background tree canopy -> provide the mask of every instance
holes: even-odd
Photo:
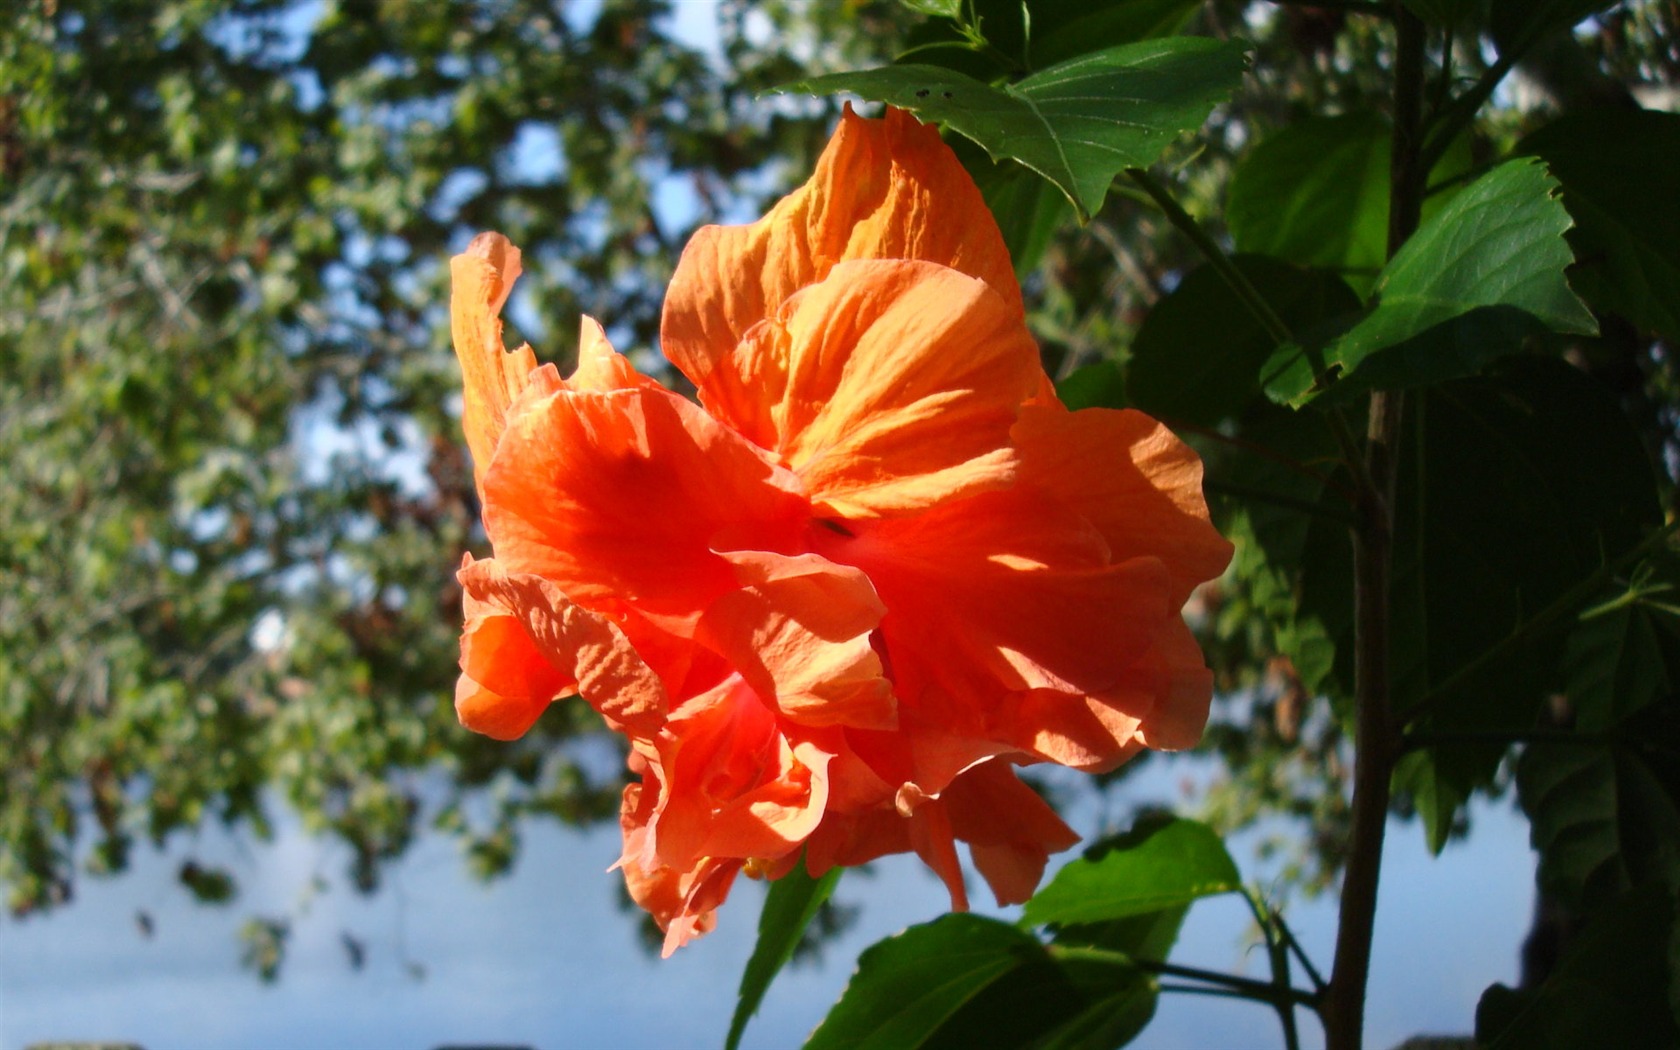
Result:
[[[1098,173],[987,159],[989,129],[939,111],[1009,239],[1047,365],[1069,405],[1141,406],[1204,448],[1219,525],[1238,542],[1237,565],[1198,601],[1222,696],[1205,746],[1226,765],[1201,814],[1219,833],[1285,814],[1291,878],[1308,892],[1336,885],[1349,856],[1354,700],[1350,475],[1328,415],[1364,434],[1369,391],[1409,389],[1394,477],[1392,701],[1407,731],[1394,763],[1393,808],[1418,817],[1433,849],[1464,832],[1469,797],[1514,789],[1533,824],[1545,892],[1586,929],[1559,975],[1580,982],[1618,929],[1663,911],[1662,940],[1630,965],[1666,972],[1680,842],[1676,737],[1680,569],[1652,530],[1673,517],[1680,449],[1680,3],[1411,0],[1402,4],[1133,0],[1100,8],[1051,0],[720,4],[716,54],[679,39],[672,2],[44,2],[28,6],[0,32],[0,452],[10,480],[0,514],[0,732],[10,743],[0,802],[0,879],[14,915],[67,902],[80,875],[121,872],[134,843],[214,820],[263,834],[277,803],[352,846],[362,889],[427,826],[460,836],[473,870],[490,877],[514,862],[524,819],[595,820],[615,813],[620,780],[576,744],[594,721],[580,705],[558,705],[516,745],[462,732],[449,705],[461,611],[452,567],[483,538],[458,424],[459,376],[446,337],[446,259],[480,229],[501,230],[526,252],[511,334],[564,366],[583,312],[657,371],[657,311],[678,251],[697,224],[745,219],[806,172],[837,111],[834,90],[914,105],[905,65],[1030,96],[1033,73],[1105,48],[1187,36],[1240,54],[1207,122],[1168,126],[1154,153]],[[1539,990],[1489,992],[1485,1036],[1517,1045],[1559,1007]],[[1397,196],[1391,175],[1404,54],[1416,59],[1418,194]],[[1526,268],[1488,267],[1459,233],[1492,230]],[[180,881],[205,901],[230,895],[228,874],[187,864]],[[759,93],[829,74],[808,97]],[[1194,227],[1229,263],[1209,264]]]

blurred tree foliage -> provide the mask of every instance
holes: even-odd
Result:
[[[545,359],[565,362],[580,312],[600,317],[621,347],[652,351],[665,281],[693,225],[752,217],[761,201],[802,178],[834,117],[832,103],[756,97],[756,91],[816,73],[878,64],[908,46],[950,44],[914,4],[722,0],[717,59],[676,38],[674,3],[657,0],[395,0],[315,4],[264,0],[32,0],[0,30],[0,458],[8,467],[0,527],[0,732],[11,743],[0,796],[0,876],[15,914],[67,900],[81,859],[97,874],[122,870],[132,843],[218,820],[264,833],[272,794],[353,849],[352,881],[368,889],[426,822],[460,836],[475,871],[496,874],[516,857],[521,818],[537,813],[577,822],[615,813],[619,773],[568,742],[591,723],[575,705],[558,709],[517,745],[498,744],[460,731],[450,708],[460,595],[447,570],[482,539],[457,423],[458,377],[445,333],[446,259],[477,230],[499,229],[524,248],[527,270],[509,315]],[[1211,658],[1226,694],[1209,737],[1226,770],[1206,800],[1221,831],[1284,813],[1308,830],[1288,837],[1288,872],[1310,888],[1334,880],[1346,839],[1346,744],[1308,623],[1293,617],[1300,591],[1253,549],[1204,607]],[[1119,185],[1088,227],[1042,182],[1020,183],[975,153],[971,163],[1013,241],[1047,362],[1070,403],[1121,403],[1146,375],[1133,359],[1195,334],[1156,305],[1204,280],[1197,251],[1147,199]],[[1132,0],[1168,33],[1183,30],[1255,42],[1245,87],[1167,167],[1174,194],[1228,244],[1243,212],[1228,196],[1233,169],[1254,144],[1312,114],[1347,112],[1388,94],[1392,29],[1353,0],[1320,6],[1212,0]],[[1672,90],[1680,72],[1680,3],[1641,0],[1527,51],[1514,89],[1483,113],[1437,169],[1447,181],[1510,149],[1530,129],[1572,107]],[[1575,353],[1616,391],[1660,463],[1678,461],[1674,336],[1603,315],[1604,334]],[[1438,99],[1482,77],[1498,53],[1467,31],[1434,76]],[[1168,420],[1203,439],[1216,485],[1252,466],[1219,441],[1216,414]],[[1362,290],[1382,261],[1352,250],[1323,264]],[[1008,42],[1019,4],[978,0],[990,40]],[[183,884],[209,901],[228,897],[232,885],[199,867]],[[1330,311],[1331,285],[1291,323]],[[1264,436],[1266,419],[1244,417],[1243,434]],[[1314,448],[1273,449],[1310,463]]]
[[[0,733],[9,742],[0,797],[0,879],[14,915],[69,899],[80,863],[99,874],[123,870],[132,845],[213,820],[266,833],[275,796],[353,850],[352,882],[366,889],[427,821],[459,836],[480,875],[507,868],[527,813],[580,822],[616,813],[619,773],[613,761],[585,761],[561,743],[589,723],[566,707],[515,746],[460,731],[449,703],[461,610],[450,568],[482,537],[457,423],[459,381],[445,329],[447,257],[479,229],[500,229],[526,248],[527,273],[512,315],[549,359],[565,360],[581,311],[599,316],[625,346],[652,348],[664,284],[691,227],[774,187],[777,164],[802,168],[832,115],[819,104],[778,116],[753,103],[749,87],[814,61],[855,59],[871,47],[853,11],[805,19],[802,40],[847,40],[854,51],[810,48],[797,58],[763,39],[765,15],[732,10],[721,40],[730,71],[674,37],[671,3],[417,2],[299,4],[272,0],[49,0],[22,5],[0,32],[0,461],[8,465],[0,522]],[[226,900],[233,885],[195,865],[182,884],[205,900]]]

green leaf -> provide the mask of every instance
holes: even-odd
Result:
[[[1581,910],[1585,901],[1606,899],[1629,888],[1631,880],[1621,852],[1615,760],[1608,748],[1561,744],[1528,746],[1517,765],[1518,798],[1531,823],[1531,843],[1540,856],[1538,883],[1572,909]]]
[[[994,160],[1015,159],[1061,188],[1084,221],[1101,206],[1111,182],[1123,168],[1149,166],[1175,137],[1200,126],[1214,105],[1235,89],[1246,67],[1245,44],[1192,37],[1175,37],[1118,46],[1078,57],[998,89],[955,71],[927,65],[901,65],[808,79],[778,90],[822,94],[845,91],[912,111],[925,120],[939,122],[980,144]]]
[[[1453,27],[1464,21],[1477,8],[1477,0],[1404,0],[1405,5],[1422,19],[1435,25]]]
[[[1240,875],[1218,836],[1204,824],[1179,818],[1142,819],[1132,830],[1093,845],[1081,858],[1063,867],[1051,882],[1025,903],[1021,924],[1028,926],[1050,924],[1086,924],[1159,911],[1200,898],[1240,890]]]
[[[900,0],[903,6],[913,11],[931,16],[955,19],[960,16],[963,0]]]
[[[1564,271],[1573,258],[1562,236],[1571,220],[1554,195],[1557,185],[1537,162],[1522,160],[1505,163],[1472,184],[1416,233],[1386,266],[1376,288],[1376,305],[1357,325],[1314,355],[1298,345],[1281,349],[1265,367],[1267,395],[1297,408],[1321,392],[1314,363],[1341,373],[1347,390],[1425,385],[1479,372],[1487,363],[1520,350],[1523,338],[1538,331],[1595,333],[1596,323],[1565,281]]]
[[[1564,117],[1525,139],[1519,150],[1542,157],[1563,188],[1563,203],[1576,223],[1568,235],[1579,263],[1570,271],[1571,283],[1599,310],[1620,314],[1636,325],[1680,342],[1680,192],[1676,192],[1675,172],[1680,171],[1680,114],[1597,109]]]
[[[1223,635],[1269,629],[1274,634],[1266,648],[1288,656],[1308,693],[1343,696],[1348,678],[1335,682],[1336,653],[1351,637],[1351,553],[1347,523],[1332,515],[1350,513],[1348,501],[1329,485],[1336,479],[1346,482],[1337,446],[1322,419],[1258,402],[1244,418],[1240,445],[1212,449],[1206,463],[1211,505],[1220,530],[1237,545],[1234,573],[1247,584],[1247,601],[1222,606],[1216,628]]]
[[[949,143],[975,182],[1000,229],[1018,279],[1025,280],[1035,270],[1056,233],[1071,221],[1074,213],[1066,197],[1047,181],[1017,163],[995,163],[978,145],[958,136]]]
[[[1128,408],[1124,377],[1116,363],[1103,359],[1075,370],[1057,384],[1057,395],[1069,409],[1076,410],[1089,407]]]
[[[1520,54],[1550,32],[1571,28],[1597,11],[1613,6],[1616,0],[1492,0],[1489,12],[1489,28],[1501,55]]]
[[[1098,1045],[1075,1037],[1097,1027],[1103,999],[1114,997],[1106,1009],[1133,1017],[1138,1012],[1134,999],[1154,1000],[1154,984],[1123,958],[1058,961],[1034,936],[998,920],[967,914],[952,914],[905,931],[867,948],[840,999],[806,1042],[806,1050],[908,1050],[925,1047],[1057,1045],[1070,1047]],[[1067,1030],[1071,1020],[1080,1022],[1077,1031]]]
[[[1029,5],[1019,0],[971,0],[973,14],[990,51],[976,51],[953,21],[933,21],[914,28],[907,39],[907,55],[989,81],[1046,67],[1103,48],[1176,34],[1200,5],[1199,0],[1126,0],[1122,3],[1093,4],[1086,0],[1035,0]],[[932,6],[945,0],[922,0]],[[949,17],[958,21],[960,13]]]
[[[1608,610],[1592,618],[1583,620],[1569,637],[1564,658],[1568,681],[1566,693],[1575,706],[1576,727],[1589,732],[1603,731],[1637,712],[1669,689],[1670,682],[1657,627],[1648,608],[1636,601]]]
[[[1493,739],[1436,744],[1409,757],[1395,786],[1413,797],[1425,819],[1432,848],[1440,849],[1464,798],[1489,782],[1507,748],[1496,736],[1533,729],[1546,698],[1563,683],[1560,660],[1574,608],[1538,623],[1559,599],[1639,542],[1660,521],[1655,485],[1645,453],[1614,397],[1579,370],[1552,358],[1520,357],[1505,363],[1491,376],[1445,383],[1412,399],[1398,483],[1391,614],[1396,712],[1408,719],[1426,702],[1431,712],[1414,726],[1420,732]],[[1323,582],[1346,590],[1345,576]]]
[[[1117,960],[1071,959],[1059,958],[1064,973],[1087,997],[1087,1003],[1030,1044],[1034,1050],[1108,1050],[1128,1044],[1139,1034],[1153,1017],[1159,998],[1158,986],[1152,976],[1140,968],[1125,965]],[[969,1045],[1005,1045],[985,1040]]]
[[[1238,251],[1270,255],[1301,265],[1338,270],[1361,295],[1369,291],[1387,257],[1392,128],[1385,117],[1371,111],[1356,111],[1345,115],[1302,119],[1267,137],[1249,152],[1233,170],[1228,191],[1227,222]],[[1469,140],[1462,136],[1434,167],[1429,182],[1438,184],[1469,169]],[[1422,217],[1427,221],[1456,195],[1449,191],[1428,196]]]
[[[1516,991],[1497,984],[1485,991],[1476,1013],[1476,1043],[1488,1050],[1597,1050],[1605,1047],[1662,1050],[1675,1046],[1680,1037],[1668,999],[1675,906],[1674,893],[1659,884],[1647,884],[1627,894],[1592,921],[1569,944],[1555,971],[1538,989]]]
[[[1367,281],[1379,271],[1386,258],[1391,129],[1377,113],[1364,111],[1334,117],[1314,118],[1294,123],[1261,141],[1234,167],[1229,184],[1226,220],[1238,251],[1270,255],[1305,266],[1368,271]]]
[[[1260,369],[1277,347],[1272,338],[1244,306],[1219,270],[1206,264],[1191,273],[1151,308],[1136,333],[1126,374],[1127,392],[1132,403],[1153,415],[1175,422],[1214,425],[1244,409],[1260,393]],[[1336,274],[1304,269],[1262,256],[1237,255],[1230,261],[1292,329],[1303,332],[1334,318],[1357,316],[1361,304],[1351,289]]]
[[[819,878],[812,878],[801,862],[785,875],[771,882],[760,917],[757,943],[743,973],[737,1003],[726,1040],[726,1050],[735,1050],[748,1022],[760,1005],[771,982],[790,958],[822,903],[830,897],[843,869],[836,866]]]

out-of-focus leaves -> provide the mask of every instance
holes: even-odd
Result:
[[[1127,393],[1132,404],[1165,420],[1212,426],[1244,409],[1260,392],[1260,369],[1276,350],[1276,343],[1217,269],[1207,264],[1194,271],[1148,312],[1134,339],[1126,372]],[[1305,269],[1262,256],[1238,255],[1231,262],[1286,324],[1298,332],[1308,332],[1326,323],[1357,316],[1361,303],[1346,283],[1333,273]]]
[[[446,334],[447,257],[482,229],[499,229],[526,250],[526,272],[508,308],[510,327],[563,367],[580,312],[597,313],[625,348],[652,348],[665,284],[688,229],[764,190],[769,157],[803,171],[829,120],[750,114],[708,55],[671,38],[670,4],[637,0],[576,8],[544,2],[313,4],[276,0],[207,0],[188,4],[27,4],[0,35],[0,361],[0,447],[9,492],[0,515],[0,732],[9,744],[0,792],[0,883],[18,914],[68,900],[80,861],[99,874],[123,869],[132,837],[159,843],[208,819],[262,837],[276,804],[293,808],[307,830],[348,845],[350,884],[366,891],[427,825],[462,840],[470,869],[488,878],[513,864],[524,818],[586,822],[615,815],[620,785],[613,761],[580,763],[564,741],[599,721],[584,705],[557,704],[526,739],[509,745],[465,733],[450,708],[462,609],[453,567],[483,537],[458,423],[459,375]],[[809,13],[851,61],[878,62],[892,26],[871,38],[856,17]],[[208,871],[183,886],[213,899],[223,885]],[[753,62],[784,53],[779,43],[753,49]],[[740,39],[725,25],[720,43],[738,55]]]
[[[1549,33],[1569,29],[1597,11],[1612,6],[1615,0],[1491,0],[1489,7],[1489,29],[1501,54],[1520,54]]]
[[[1527,335],[1548,331],[1594,333],[1597,324],[1567,284],[1563,271],[1574,260],[1562,235],[1571,221],[1554,194],[1558,184],[1531,160],[1503,164],[1471,185],[1417,232],[1385,267],[1376,287],[1374,308],[1351,329],[1317,351],[1297,346],[1282,348],[1265,367],[1266,392],[1279,402],[1299,406],[1321,392],[1320,372],[1338,372],[1343,393],[1369,388],[1418,386],[1478,373],[1488,362],[1518,351]]]
[[[938,122],[982,145],[994,160],[1017,160],[1059,187],[1084,220],[1100,207],[1115,176],[1124,168],[1150,166],[1175,136],[1199,127],[1214,105],[1234,90],[1246,66],[1244,45],[1188,36],[1118,46],[1081,56],[999,88],[941,67],[909,64],[809,79],[790,85],[786,90],[821,95],[845,91],[912,111],[925,120]]]
[[[1563,187],[1563,203],[1576,223],[1567,235],[1578,263],[1569,271],[1572,285],[1597,309],[1622,315],[1639,326],[1680,342],[1680,192],[1675,191],[1674,173],[1680,170],[1680,114],[1602,109],[1566,115],[1525,139],[1519,149],[1542,158]]]
[[[219,904],[230,902],[236,896],[236,888],[233,878],[227,871],[217,868],[205,868],[192,861],[186,861],[178,869],[178,879],[200,903]]]

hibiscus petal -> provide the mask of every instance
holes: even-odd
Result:
[[[957,778],[939,799],[949,814],[951,830],[957,839],[967,842],[976,866],[989,883],[1000,906],[1025,902],[1037,888],[1050,854],[1071,848],[1080,838],[1035,791],[1019,780],[1009,762],[994,759],[970,769]]]
[[[554,665],[532,641],[520,618],[503,603],[485,598],[468,589],[463,595],[465,622],[460,649],[461,674],[456,685],[455,705],[459,721],[469,729],[504,741],[522,736],[555,699],[575,692],[575,678]],[[476,565],[468,555],[462,573]]]
[[[693,404],[660,388],[638,387],[604,391],[563,389],[523,398],[513,407],[497,455],[485,479],[485,526],[499,558],[510,571],[542,575],[583,606],[603,612],[626,606],[684,635],[713,600],[736,586],[734,568],[714,551],[736,549],[788,550],[798,544],[810,511],[795,478]]]
[[[678,948],[715,927],[715,912],[724,902],[733,882],[743,865],[741,860],[702,857],[683,869],[647,861],[648,821],[656,810],[660,797],[655,785],[633,784],[626,786],[621,807],[621,822],[626,850],[616,867],[622,868],[630,897],[649,913],[665,934],[661,957],[669,957]]]
[[[670,718],[657,741],[657,777],[665,786],[661,807],[650,822],[657,856],[661,864],[686,869],[697,857],[779,858],[795,848],[818,827],[827,802],[827,768],[833,754],[795,726],[779,721],[772,709],[737,675],[709,692],[685,701]]]
[[[820,513],[853,518],[905,512],[954,497],[1007,484],[1014,473],[1008,438],[1022,401],[1034,390],[1040,370],[1036,347],[1018,315],[983,282],[931,262],[861,261],[835,265],[827,279],[792,296],[774,321],[758,326],[737,350],[760,420],[745,436],[774,451],[801,477]]]
[[[896,702],[869,638],[885,611],[866,576],[854,568],[835,565],[815,555],[791,557],[764,552],[724,553],[744,586],[719,598],[699,621],[696,639],[725,657],[759,695],[772,701],[787,718],[810,726],[841,725],[887,729],[896,726]]]
[[[475,669],[489,662],[507,660],[507,665],[493,668],[498,685],[515,673],[528,676],[527,696],[539,695],[555,681],[558,688],[577,692],[609,721],[613,728],[646,736],[658,731],[667,708],[666,690],[660,676],[650,668],[616,624],[571,602],[551,581],[527,574],[508,573],[496,560],[469,560],[458,574],[467,596],[475,605],[502,613],[486,623],[496,627],[497,651],[480,653],[483,644],[475,643],[470,659],[464,650],[463,667]],[[514,705],[501,716],[511,725],[528,714],[527,708]],[[532,654],[549,668],[547,674],[533,665]],[[523,641],[505,626],[509,620],[516,624]],[[475,718],[490,717],[475,707]]]
[[[1076,412],[1028,405],[1022,409],[1012,435],[1021,455],[1020,484],[1040,489],[1094,524],[1108,542],[1114,561],[1145,555],[1162,559],[1173,579],[1172,599],[1175,609],[1182,606],[1196,585],[1219,576],[1231,559],[1233,548],[1211,525],[1202,489],[1203,465],[1197,454],[1160,423],[1135,410],[1086,409]]]
[[[752,403],[739,398],[740,377],[733,373],[732,353],[753,326],[772,317],[795,291],[823,280],[837,263],[863,259],[921,260],[947,266],[986,282],[1018,319],[1022,316],[1021,296],[1001,234],[974,183],[934,128],[923,126],[906,112],[889,108],[883,120],[862,119],[848,108],[809,181],[751,226],[701,228],[685,248],[667,294],[660,335],[663,351],[699,388],[703,401],[729,423],[745,428],[753,420],[737,418],[732,410]]]
[[[463,426],[480,488],[503,430],[508,407],[524,388],[528,374],[538,366],[533,352],[527,344],[509,352],[503,345],[499,313],[521,271],[521,253],[505,236],[489,232],[476,235],[466,251],[451,259],[451,323],[453,344],[463,372]]]

